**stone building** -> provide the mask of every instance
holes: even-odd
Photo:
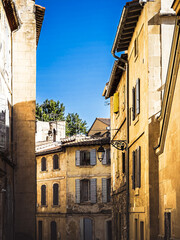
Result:
[[[35,239],[35,205],[36,201],[35,184],[36,184],[35,177],[35,103],[36,99],[35,95],[36,87],[36,50],[44,15],[44,8],[36,5],[34,1],[30,0],[2,0],[0,3],[0,84],[0,239]]]
[[[109,137],[80,137],[72,137],[63,141],[61,146],[52,148],[47,150],[43,150],[36,153],[37,169],[37,239],[47,240],[51,238],[53,239],[82,240],[111,240],[111,204],[110,193],[111,189],[110,180],[111,182],[110,165]],[[106,153],[104,158],[101,163],[98,159],[97,150],[101,144],[105,144]]]
[[[158,143],[156,147],[156,153],[158,156],[159,163],[158,167],[159,171],[159,239],[180,239],[180,227],[179,223],[180,219],[180,184],[179,182],[180,166],[179,162],[180,158],[180,127],[179,123],[180,111],[179,105],[180,93],[180,70],[179,66],[180,62],[180,2],[175,0],[173,3],[173,8],[176,12],[177,16],[175,27],[174,34],[169,61],[166,83],[164,91],[161,114],[159,118],[160,124],[160,131],[159,136]]]
[[[176,16],[172,7],[172,0],[141,1],[135,0],[127,3],[123,9],[112,49],[113,56],[117,59],[114,64],[109,82],[104,92],[105,98],[110,98],[111,110],[111,128],[116,130],[111,130],[111,140],[116,148],[111,147],[111,165],[113,202],[115,202],[113,209],[113,239],[158,239],[159,233],[163,231],[162,225],[159,221],[159,207],[162,203],[160,200],[159,184],[158,157],[154,149],[158,143],[160,122],[159,117],[162,110],[162,99],[166,92],[165,84],[172,41]],[[125,52],[119,56],[118,53]],[[165,183],[165,178],[161,181]],[[119,139],[122,142],[118,143]]]

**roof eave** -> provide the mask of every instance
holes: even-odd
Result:
[[[40,35],[42,26],[44,19],[45,12],[45,8],[41,6],[37,5],[35,5],[36,9],[36,45],[38,45]]]

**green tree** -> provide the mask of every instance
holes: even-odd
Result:
[[[50,100],[46,99],[40,106],[37,102],[36,107],[36,118],[39,120],[43,121],[47,121],[62,120],[62,121],[65,120],[65,114],[64,116],[65,111],[65,107],[62,102],[61,104],[59,101]]]
[[[78,114],[76,113],[68,113],[68,115],[66,117],[66,136],[72,136],[78,134],[87,134],[87,125],[86,121],[84,121],[81,119],[80,119]]]

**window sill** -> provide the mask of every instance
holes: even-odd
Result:
[[[49,171],[47,170],[43,171],[40,171],[40,173],[47,173]]]
[[[55,208],[59,208],[61,206],[59,205],[53,205],[50,207]]]
[[[47,208],[49,206],[47,205],[40,205],[41,208]]]
[[[98,164],[94,165],[81,165],[77,166],[76,164],[76,167],[85,168],[91,168],[97,165]]]
[[[135,188],[135,196],[139,196],[139,188]]]
[[[61,169],[59,168],[57,169],[52,169],[53,172],[59,171]]]

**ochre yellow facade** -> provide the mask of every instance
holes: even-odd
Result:
[[[97,152],[100,145],[96,143],[86,144],[81,141],[81,142],[74,145],[70,143],[63,143],[59,149],[53,150],[46,152],[39,152],[36,157],[37,167],[37,238],[41,235],[43,240],[47,240],[50,239],[52,232],[51,226],[52,222],[56,222],[56,236],[62,239],[75,240],[84,239],[83,235],[86,231],[83,227],[83,219],[91,222],[91,233],[92,239],[101,239],[108,240],[107,231],[107,226],[108,222],[111,222],[111,209],[112,205],[111,201],[106,203],[102,202],[102,179],[111,179],[111,164],[103,164],[99,162]],[[77,181],[75,180],[81,181],[85,180],[90,183],[92,179],[96,179],[96,199],[94,203],[90,200],[83,202],[77,202]],[[90,151],[93,149],[96,153],[96,161],[94,165],[77,165],[76,158],[77,151]],[[54,206],[53,203],[53,184],[58,184],[59,188],[58,205]],[[46,204],[42,207],[42,196],[41,189],[42,185],[46,185]],[[53,168],[53,156],[58,154],[59,164],[59,168],[55,170]],[[46,159],[46,171],[42,171],[42,165],[41,161],[44,156]],[[104,145],[104,149],[109,149],[109,144]],[[42,224],[41,230],[39,224]]]

